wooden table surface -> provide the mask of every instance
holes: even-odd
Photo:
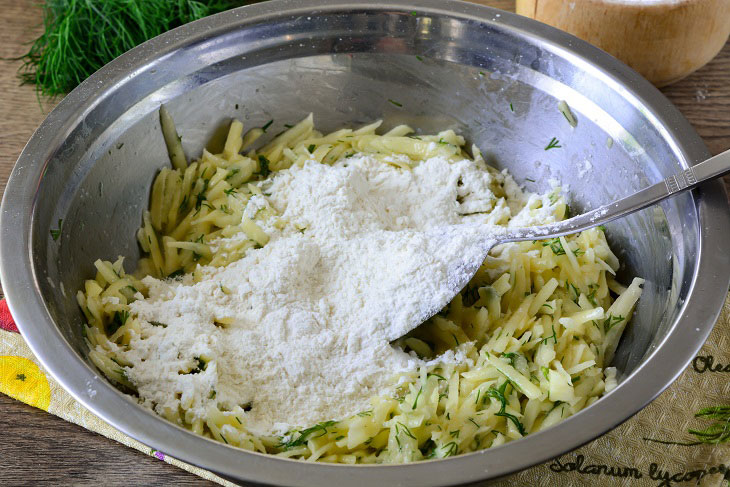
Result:
[[[29,485],[103,485],[108,486],[147,485],[213,486],[214,484],[39,410],[25,405],[0,394],[0,486]],[[679,108],[694,126],[713,154],[730,148],[730,41],[718,56],[709,64],[689,77],[663,91]],[[16,77],[19,61],[0,61],[0,166],[0,191],[4,188],[13,165],[25,143],[54,104],[47,102],[40,104],[31,86],[20,86]],[[26,51],[28,42],[38,35],[42,19],[36,0],[0,0],[0,59],[15,58]],[[484,0],[483,3],[509,9],[513,8],[513,0]]]

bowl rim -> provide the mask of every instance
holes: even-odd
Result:
[[[599,49],[564,32],[516,14],[457,0],[398,0],[365,4],[346,0],[272,0],[211,16],[167,32],[127,52],[98,71],[63,99],[38,128],[22,152],[8,182],[0,211],[0,274],[9,306],[28,345],[47,371],[80,403],[117,429],[155,449],[228,478],[265,484],[288,485],[338,484],[346,477],[353,486],[371,484],[375,479],[387,485],[455,485],[503,476],[554,458],[587,443],[630,418],[663,391],[679,376],[709,336],[726,296],[730,277],[730,255],[718,251],[730,238],[730,210],[723,185],[717,181],[692,191],[699,221],[697,265],[689,295],[663,343],[611,394],[613,401],[600,401],[548,430],[530,435],[530,441],[514,441],[495,449],[484,450],[447,459],[396,465],[370,465],[352,466],[309,463],[244,451],[196,435],[142,408],[104,380],[76,354],[55,325],[42,298],[31,252],[32,223],[39,181],[57,146],[68,136],[71,127],[101,99],[150,62],[207,37],[269,19],[306,13],[350,10],[448,15],[511,30],[566,51],[588,64],[640,102],[665,130],[665,138],[683,158],[682,164],[696,164],[709,156],[707,149],[688,121],[657,89],[624,64]]]

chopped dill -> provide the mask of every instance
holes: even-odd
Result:
[[[515,367],[515,359],[519,354],[515,352],[511,352],[507,353],[502,353],[501,357],[506,358],[509,360],[511,366]]]
[[[547,337],[542,340],[541,340],[543,344],[547,344],[550,339],[554,340],[554,344],[558,344],[557,343],[556,333],[554,328],[554,324],[551,324],[552,331],[552,335]]]
[[[180,212],[184,212],[187,208],[188,202],[188,195],[185,195],[182,200],[178,208],[179,213]]]
[[[490,387],[486,394],[490,397],[497,399],[501,403],[500,410],[494,415],[503,417],[512,422],[522,436],[527,434],[522,424],[516,416],[506,412],[507,401],[505,395],[506,386],[508,385],[508,381],[506,381],[497,389]]]
[[[234,168],[229,171],[225,178],[226,181],[230,179],[238,173],[240,172],[240,169],[238,168]]]
[[[264,125],[261,128],[264,133],[266,133],[267,129],[274,123],[274,120],[273,119],[269,121]]]
[[[191,374],[197,374],[207,369],[207,362],[199,356],[195,356],[194,359],[196,366],[188,373]]]
[[[327,427],[328,428],[338,423],[335,421],[328,421],[319,423],[309,428],[301,430],[298,437],[285,443],[282,443],[278,446],[288,449],[303,445],[311,437],[313,439],[321,437],[328,433]],[[315,436],[311,436],[316,433],[320,433]]]
[[[395,106],[400,108],[404,106],[400,103],[394,100],[390,99],[388,99],[388,103],[389,102]]]
[[[457,455],[458,455],[459,450],[458,445],[457,443],[452,441],[441,447],[441,448],[443,452],[443,456],[446,457]]]
[[[50,229],[50,236],[51,234],[53,240],[56,241],[60,237],[62,229],[63,220],[59,218],[58,223],[58,228],[54,230],[55,229]]]
[[[423,387],[420,387],[413,404],[412,406],[412,410],[415,410],[417,406],[418,400],[420,396],[423,391]]]
[[[180,277],[184,276],[185,272],[183,269],[179,269],[171,273],[166,277],[169,279],[176,279]]]
[[[618,316],[614,316],[610,314],[609,314],[607,318],[604,320],[603,324],[604,332],[608,333],[607,332],[616,325],[622,322],[625,318],[625,317],[620,315]]]
[[[563,146],[559,145],[559,141],[557,138],[553,137],[545,148],[546,151],[555,148],[560,148]]]
[[[125,324],[129,317],[129,312],[125,310],[120,311],[115,311],[111,322],[107,324],[106,328],[106,332],[108,335],[112,335],[120,328]]]
[[[559,238],[555,238],[550,240],[542,242],[543,247],[549,246],[552,251],[555,255],[565,255],[565,250]]]
[[[270,173],[271,172],[269,168],[270,163],[268,159],[263,155],[259,155],[258,157],[260,168],[260,169],[258,173],[264,178],[266,178]]]

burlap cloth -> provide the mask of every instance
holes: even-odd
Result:
[[[545,486],[564,487],[590,485],[597,486],[730,486],[730,381],[730,348],[727,343],[730,332],[730,296],[725,303],[720,318],[709,339],[695,359],[675,383],[656,400],[624,424],[580,449],[497,482],[498,486]],[[228,486],[235,485],[209,472],[179,461],[159,451],[155,451],[118,431],[99,419],[78,403],[39,367],[36,359],[18,333],[0,330],[0,392],[37,407],[204,478]]]

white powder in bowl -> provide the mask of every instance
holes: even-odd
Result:
[[[202,280],[194,284],[189,276],[179,282],[145,278],[150,296],[129,305],[142,322],[142,335],[132,339],[129,350],[118,353],[133,366],[127,370],[144,403],[160,412],[183,404],[195,418],[204,418],[208,409],[215,405],[225,409],[246,405],[245,426],[256,434],[280,433],[292,427],[305,427],[324,420],[340,419],[369,408],[368,398],[385,391],[395,373],[416,368],[424,362],[389,345],[389,341],[409,331],[425,305],[446,301],[454,261],[479,259],[485,251],[480,243],[492,223],[504,223],[528,202],[508,175],[489,171],[470,160],[451,162],[440,157],[424,161],[411,171],[393,167],[372,156],[358,155],[328,166],[313,162],[276,173],[272,181],[260,183],[266,195],[250,199],[247,217],[270,204],[288,223],[283,230],[264,225],[271,241],[262,248],[250,250],[245,257],[223,268],[202,267]],[[211,359],[203,371],[193,374],[179,373],[196,365],[196,356]],[[491,189],[505,187],[509,201],[497,198]],[[463,360],[457,354],[449,353],[449,360]],[[153,326],[150,322],[164,323],[167,327]]]

